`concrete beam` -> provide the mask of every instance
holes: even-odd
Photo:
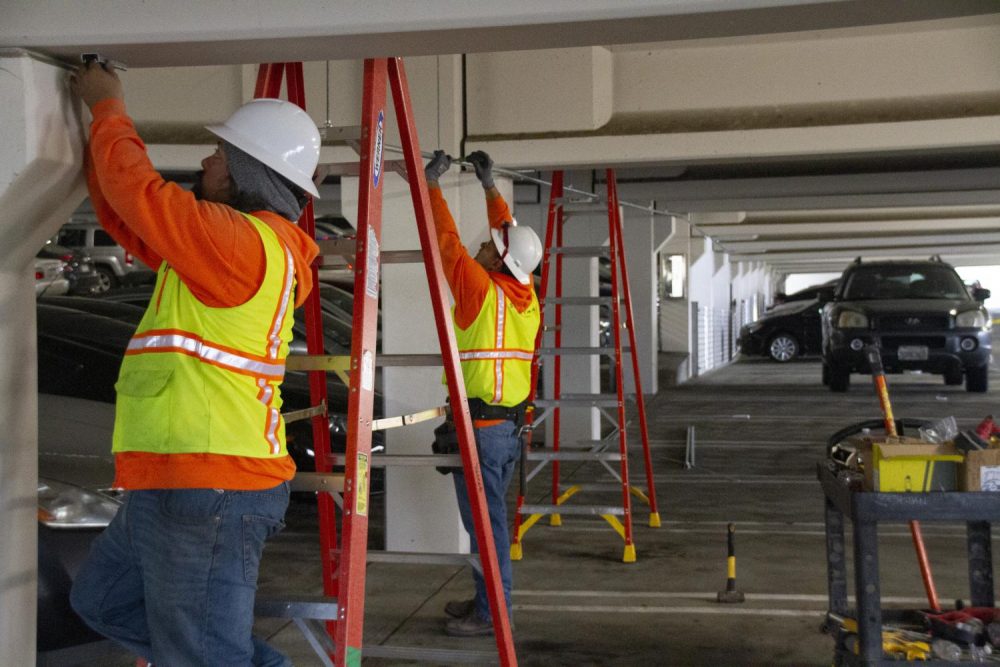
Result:
[[[141,11],[125,11],[106,0],[36,0],[4,5],[4,20],[0,26],[0,45],[33,49],[67,60],[75,60],[81,52],[99,51],[138,67],[153,67],[358,58],[390,55],[407,56],[550,48],[710,38],[899,23],[996,13],[994,0],[910,0],[904,4],[894,0],[618,0],[612,4],[602,0],[513,0],[488,6],[455,0],[387,0],[381,3],[333,2],[318,0],[291,0],[279,3],[239,0],[217,3],[194,0],[146,0]]]
[[[750,236],[763,237],[800,237],[807,236],[826,237],[841,234],[857,234],[872,235],[902,233],[939,232],[946,230],[951,232],[1000,229],[1000,217],[957,218],[944,218],[937,217],[926,219],[889,220],[869,219],[840,220],[825,222],[799,222],[723,224],[699,224],[699,229],[714,239],[724,240],[729,247],[733,243],[726,239]]]
[[[728,252],[741,255],[800,250],[843,249],[855,249],[859,250],[888,248],[925,247],[931,245],[983,244],[1000,243],[1000,232],[974,233],[965,233],[951,232],[947,234],[906,235],[884,235],[880,230],[870,229],[860,236],[846,237],[842,235],[829,238],[791,239],[774,239],[759,241],[725,241],[725,247]]]

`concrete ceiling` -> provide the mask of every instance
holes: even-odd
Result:
[[[878,26],[903,30],[911,22],[998,14],[997,0],[615,0],[513,0],[484,6],[460,0],[373,3],[291,0],[286,2],[158,0],[124,6],[114,0],[0,0],[0,47],[22,47],[68,63],[87,50],[111,53],[134,68],[478,52],[598,45],[625,48],[643,43],[713,38],[739,40],[779,33]],[[734,160],[689,166],[678,174],[676,165],[622,171],[623,192],[633,199],[652,198],[663,208],[693,212],[693,220],[736,260],[765,261],[781,272],[838,270],[854,256],[925,256],[937,253],[958,264],[1000,264],[1000,161],[996,147],[1000,137],[991,135],[982,145],[889,155],[809,156],[763,163]]]

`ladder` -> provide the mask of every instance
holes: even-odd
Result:
[[[364,60],[362,122],[356,147],[360,153],[357,240],[353,251],[355,276],[352,342],[350,358],[324,356],[319,289],[312,290],[305,305],[308,356],[288,357],[288,369],[309,370],[312,408],[300,412],[312,420],[316,474],[298,474],[292,488],[317,491],[324,595],[275,599],[257,598],[257,615],[292,618],[325,665],[360,665],[362,655],[378,654],[419,659],[421,655],[443,662],[442,652],[407,650],[395,654],[386,647],[362,647],[365,594],[370,473],[373,466],[371,443],[373,429],[406,425],[443,414],[438,407],[413,415],[377,420],[373,419],[382,216],[383,153],[387,86],[391,89],[421,246],[420,251],[407,253],[425,265],[438,336],[452,410],[479,546],[479,564],[486,582],[500,665],[517,665],[496,555],[449,307],[447,285],[443,275],[404,66],[399,57]],[[343,475],[331,474],[338,459],[330,451],[326,379],[327,370],[349,379],[347,438]],[[260,65],[254,97],[278,97],[284,72],[289,100],[305,109],[302,62]],[[316,235],[311,201],[299,223],[308,234]],[[342,253],[336,242],[320,242],[321,255]],[[335,504],[341,504],[342,521],[338,546]],[[480,660],[471,652],[456,651],[457,659]],[[319,261],[312,266],[314,284],[318,284]],[[402,365],[414,363],[400,358]]]
[[[520,483],[511,548],[512,560],[523,558],[523,540],[525,533],[545,515],[550,516],[550,526],[560,526],[562,514],[600,515],[624,540],[623,562],[635,562],[636,555],[633,537],[631,495],[650,505],[649,526],[660,527],[660,519],[656,501],[645,408],[640,379],[635,332],[622,231],[622,221],[614,169],[606,170],[607,187],[606,208],[594,199],[586,201],[569,201],[564,196],[563,171],[553,172],[547,221],[539,298],[544,325],[547,307],[551,309],[553,323],[539,328],[532,368],[532,392],[529,399],[536,407],[530,414],[532,429],[551,415],[553,440],[550,451],[531,451],[527,445],[522,452]],[[606,303],[610,305],[613,339],[612,347],[568,347],[563,345],[563,307],[578,306],[591,307]],[[561,373],[563,356],[610,356],[616,394],[563,394]],[[606,257],[610,259],[611,295],[604,297],[563,296],[563,260],[568,257]],[[632,362],[636,402],[646,475],[646,492],[629,481],[626,405],[622,360],[622,352],[628,352]],[[613,426],[611,433],[601,439],[561,445],[561,407],[595,407]],[[564,245],[564,222],[574,215],[592,215],[605,211],[607,215],[609,245],[590,247]],[[600,464],[617,481],[610,487],[606,484],[561,484],[561,465],[562,461]],[[552,471],[551,504],[525,504],[526,484],[549,463]],[[605,491],[609,489],[621,489],[621,503],[614,505],[576,505],[566,502],[581,491]],[[543,357],[552,357],[553,385],[548,399],[537,398],[537,382]],[[542,344],[545,331],[552,332],[553,347],[545,348]],[[554,257],[554,296],[547,295]],[[622,327],[628,331],[630,347],[622,347]],[[525,472],[529,461],[538,462],[530,472]],[[615,437],[618,442],[617,450],[611,448]]]

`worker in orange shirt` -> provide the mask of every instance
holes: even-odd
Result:
[[[540,321],[539,307],[531,275],[542,257],[542,245],[534,230],[517,225],[492,178],[492,159],[480,150],[468,156],[484,189],[491,237],[480,245],[475,257],[465,250],[437,180],[451,165],[451,157],[437,150],[425,170],[443,269],[454,300],[453,316],[457,344],[475,436],[488,511],[508,613],[511,608],[512,572],[505,496],[522,448],[521,430],[530,384],[535,340]],[[493,628],[484,579],[479,571],[473,570],[475,594],[472,599],[448,602],[444,610],[451,618],[444,629],[451,636],[475,636],[492,634]],[[462,523],[472,539],[473,552],[478,551],[465,475],[459,468],[453,476]]]
[[[205,159],[194,193],[166,181],[153,167],[125,109],[122,85],[114,71],[92,62],[77,69],[70,84],[92,113],[86,170],[91,201],[102,225],[124,248],[158,271],[153,297],[127,349],[118,380],[113,448],[116,466],[115,487],[126,491],[120,512],[97,540],[74,582],[70,603],[90,626],[154,664],[214,667],[220,665],[290,666],[287,657],[251,635],[258,569],[264,541],[281,529],[295,467],[286,450],[280,390],[295,309],[313,287],[309,265],[319,251],[314,241],[294,224],[311,195],[318,195],[312,180],[321,144],[315,124],[300,107],[278,100],[253,100],[236,111],[224,124],[208,127],[220,140],[214,153]]]

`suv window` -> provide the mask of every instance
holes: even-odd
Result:
[[[848,300],[887,299],[965,299],[969,298],[963,283],[957,274],[947,266],[925,266],[921,267],[905,266],[860,266],[848,276],[842,298]]]
[[[94,235],[94,246],[115,246],[119,244],[106,232],[102,230],[95,230]]]
[[[63,229],[58,233],[57,242],[61,245],[72,247],[84,247],[86,244],[86,231],[82,229]]]

